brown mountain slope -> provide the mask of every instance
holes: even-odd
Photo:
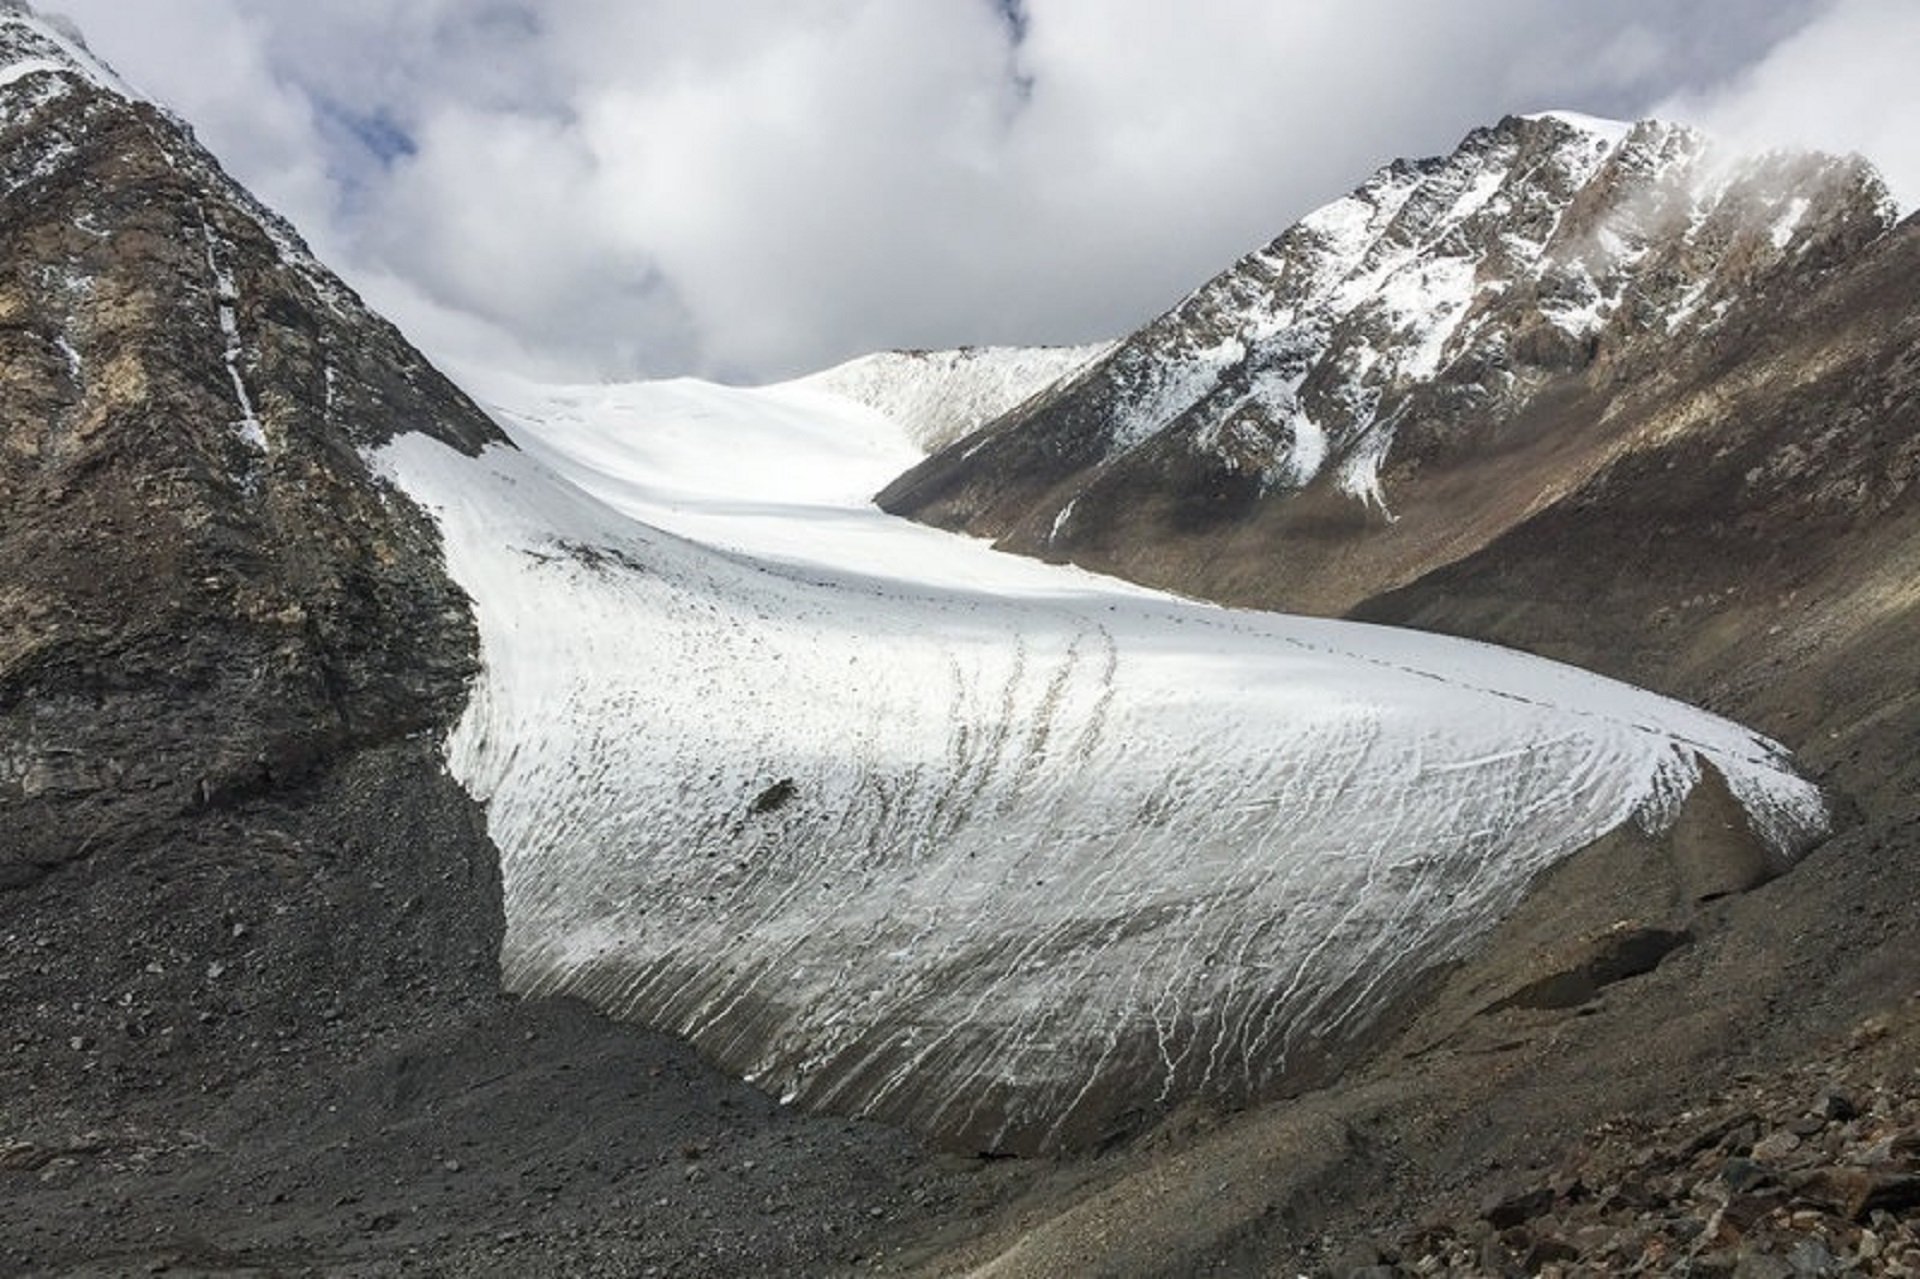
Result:
[[[1859,159],[1780,155],[1730,164],[1696,133],[1651,121],[1613,135],[1550,117],[1510,118],[1469,136],[1452,156],[1389,166],[1351,196],[1321,209],[1205,285],[1092,366],[897,478],[877,498],[891,512],[997,539],[999,546],[1241,605],[1333,614],[1466,555],[1584,483],[1619,447],[1621,405],[1663,401],[1677,354],[1716,338],[1759,293],[1802,294],[1884,232],[1891,217],[1881,182]]]
[[[1806,293],[1783,290],[1760,298],[1729,328],[1655,384],[1617,404],[1610,417],[1617,438],[1606,464],[1568,495],[1466,557],[1358,605],[1354,617],[1490,638],[1617,674],[1751,722],[1793,744],[1803,758],[1876,807],[1915,800],[1910,752],[1920,714],[1920,589],[1920,247],[1920,224],[1911,219]]]

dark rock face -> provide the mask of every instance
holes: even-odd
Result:
[[[77,1014],[71,1028],[10,1005],[1,1016],[29,1042],[85,1040],[96,1046],[72,1064],[15,1054],[43,1085],[128,1036],[165,1034],[168,1049],[215,1037],[239,1008],[246,1045],[298,1004],[379,1005],[389,962],[412,966],[403,988],[490,989],[497,943],[497,870],[475,809],[439,770],[435,741],[462,705],[477,643],[463,597],[444,575],[430,522],[369,475],[357,450],[405,429],[426,429],[469,451],[500,437],[485,417],[308,256],[290,231],[230,183],[173,119],[108,91],[29,19],[0,14],[8,55],[59,62],[0,89],[0,565],[0,928],[90,1009],[102,990],[208,1015],[165,1027],[158,1011]],[[7,987],[8,1002],[46,999],[40,981]],[[399,942],[377,960],[354,943],[369,935]]]
[[[1885,232],[1892,209],[1877,177],[1858,159],[1779,155],[1728,168],[1697,134],[1653,121],[1615,131],[1580,119],[1510,118],[1469,136],[1451,157],[1388,166],[1351,196],[1319,211],[1206,285],[1091,367],[905,474],[878,497],[887,510],[997,539],[1006,547],[1238,603],[1335,613],[1466,553],[1566,490],[1603,462],[1615,434],[1606,418],[1614,396],[1663,370],[1674,351],[1735,323],[1734,312],[1756,291],[1797,288]]]

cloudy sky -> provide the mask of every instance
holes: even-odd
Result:
[[[94,48],[140,88],[182,113],[235,174],[293,219],[326,259],[434,354],[507,363],[544,376],[605,377],[691,373],[742,381],[784,376],[879,347],[1080,341],[1124,332],[1393,156],[1446,152],[1470,128],[1508,113],[1559,107],[1628,118],[1657,112],[1706,125],[1749,146],[1806,143],[1864,152],[1881,164],[1905,208],[1920,202],[1920,97],[1911,63],[1920,39],[1917,0],[1620,0],[1579,6],[1559,0],[590,0],[44,0],[80,23]]]

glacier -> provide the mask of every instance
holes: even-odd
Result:
[[[1342,622],[1231,610],[1012,555],[880,513],[866,497],[921,456],[908,427],[815,381],[746,389],[688,381],[556,388],[469,369],[460,379],[519,445],[468,457],[418,434],[390,442],[372,460],[439,522],[451,575],[474,599],[484,668],[447,750],[453,774],[482,801],[504,865],[507,985],[528,995],[565,994],[683,1037],[788,1102],[899,1121],[965,1150],[1086,1148],[1128,1121],[1191,1097],[1253,1098],[1360,1031],[1426,970],[1464,954],[1517,902],[1536,873],[1630,822],[1661,829],[1708,765],[1719,771],[1784,865],[1824,831],[1823,799],[1777,744],[1713,715],[1572,668],[1480,644]]]

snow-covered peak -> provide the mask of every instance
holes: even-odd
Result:
[[[1711,330],[1744,295],[1795,264],[1832,261],[1892,224],[1884,184],[1862,159],[1807,153],[1730,154],[1693,129],[1654,120],[1629,124],[1552,111],[1476,129],[1448,156],[1392,163],[1199,288],[1061,390],[993,425],[991,437],[948,451],[882,494],[888,509],[916,512],[945,503],[934,519],[1052,547],[1051,527],[1101,546],[1124,533],[1085,517],[1097,507],[1124,521],[1150,491],[1169,509],[1229,491],[1257,502],[1319,484],[1386,511],[1394,505],[1386,471],[1411,438],[1425,457],[1496,428],[1554,381]]]
[[[1087,345],[1038,347],[976,346],[945,350],[902,350],[869,354],[797,380],[793,385],[808,386],[836,394],[876,410],[900,424],[924,453],[934,452],[981,427],[1112,351],[1114,342]]]
[[[1267,486],[1300,486],[1329,471],[1353,495],[1381,501],[1379,474],[1409,392],[1465,364],[1490,398],[1515,389],[1534,368],[1578,364],[1607,342],[1651,322],[1669,333],[1701,318],[1705,296],[1723,284],[1719,268],[1793,251],[1809,206],[1844,200],[1863,179],[1855,164],[1818,162],[1794,181],[1766,181],[1765,158],[1743,163],[1717,154],[1703,134],[1654,120],[1631,125],[1557,112],[1511,119],[1473,134],[1448,158],[1386,166],[1352,194],[1324,207],[1181,303],[1115,357],[1123,393],[1113,407],[1109,459],[1137,448],[1177,423],[1196,447],[1260,461]]]
[[[134,101],[142,97],[87,47],[78,29],[63,17],[39,14],[23,0],[0,0],[0,88],[36,74],[71,74],[106,92]]]

